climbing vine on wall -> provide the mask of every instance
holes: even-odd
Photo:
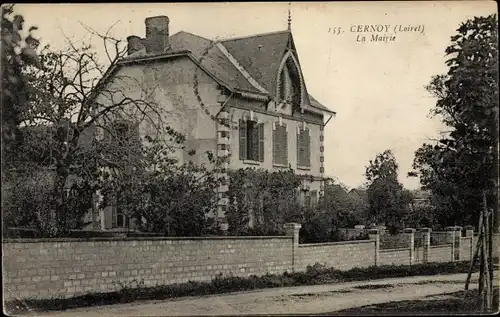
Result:
[[[300,222],[301,218],[301,210],[298,199],[298,190],[301,183],[301,177],[297,175],[291,170],[271,172],[265,170],[248,168],[233,171],[229,173],[230,180],[228,193],[229,203],[227,215],[227,219],[229,226],[229,232],[232,234],[259,234],[266,235],[283,233],[283,224],[286,222],[295,221]]]

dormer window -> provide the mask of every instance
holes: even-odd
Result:
[[[301,107],[302,103],[302,89],[300,73],[296,62],[293,57],[290,53],[285,59],[280,70],[278,81],[278,96],[279,102],[284,102],[290,104],[295,108]]]

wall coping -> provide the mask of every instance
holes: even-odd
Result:
[[[447,248],[452,246],[452,245],[450,242],[449,244],[437,245],[432,245],[428,247],[433,248],[442,248],[446,247]]]
[[[341,241],[333,242],[317,243],[299,244],[299,247],[309,247],[322,246],[339,245],[352,244],[369,243],[373,243],[376,241],[372,239],[368,240],[359,240]]]
[[[411,249],[412,248],[404,247],[406,248],[401,248],[385,249],[379,249],[379,252],[386,252],[403,251],[407,251]]]
[[[17,239],[13,238],[3,239],[2,244],[17,243],[44,243],[77,242],[97,242],[101,241],[103,242],[110,241],[108,242],[117,241],[171,241],[194,240],[265,240],[282,239],[284,240],[289,239],[293,239],[293,237],[287,236],[209,236],[205,237],[107,237],[85,238],[21,238]]]

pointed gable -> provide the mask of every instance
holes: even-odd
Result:
[[[330,110],[308,94],[305,82],[301,69],[300,63],[291,32],[287,30],[261,34],[251,36],[228,39],[221,42],[227,50],[252,77],[262,86],[263,86],[272,97],[277,97],[277,92],[280,67],[283,61],[285,54],[291,49],[294,58],[297,64],[304,91],[304,105],[306,109],[312,108],[318,110],[332,112]]]
[[[287,49],[287,45],[291,34],[287,31],[281,31],[251,36],[226,40],[221,42],[228,51],[252,77],[272,95],[274,96],[276,89],[276,80],[279,68],[283,57]]]

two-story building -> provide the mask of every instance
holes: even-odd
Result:
[[[126,88],[130,94],[138,95],[143,87],[156,87],[152,97],[169,113],[164,118],[172,128],[185,134],[187,148],[178,150],[176,154],[181,164],[190,160],[199,164],[208,163],[205,152],[211,151],[219,156],[229,156],[222,171],[249,167],[262,168],[273,171],[291,168],[306,178],[302,187],[304,200],[317,200],[323,188],[324,170],[324,128],[335,113],[312,97],[308,92],[291,31],[290,22],[287,30],[215,41],[183,31],[169,35],[169,19],[166,15],[146,18],[146,37],[128,36],[128,55],[113,68],[108,71],[108,78],[112,83],[114,77],[131,78],[138,84]],[[220,188],[219,217],[223,217],[227,202],[227,184]],[[111,210],[105,210],[101,216],[103,226],[108,228],[112,225],[106,219],[120,216]],[[145,123],[139,126],[140,134],[151,133],[151,124]],[[194,149],[197,153],[191,157],[188,152]]]

